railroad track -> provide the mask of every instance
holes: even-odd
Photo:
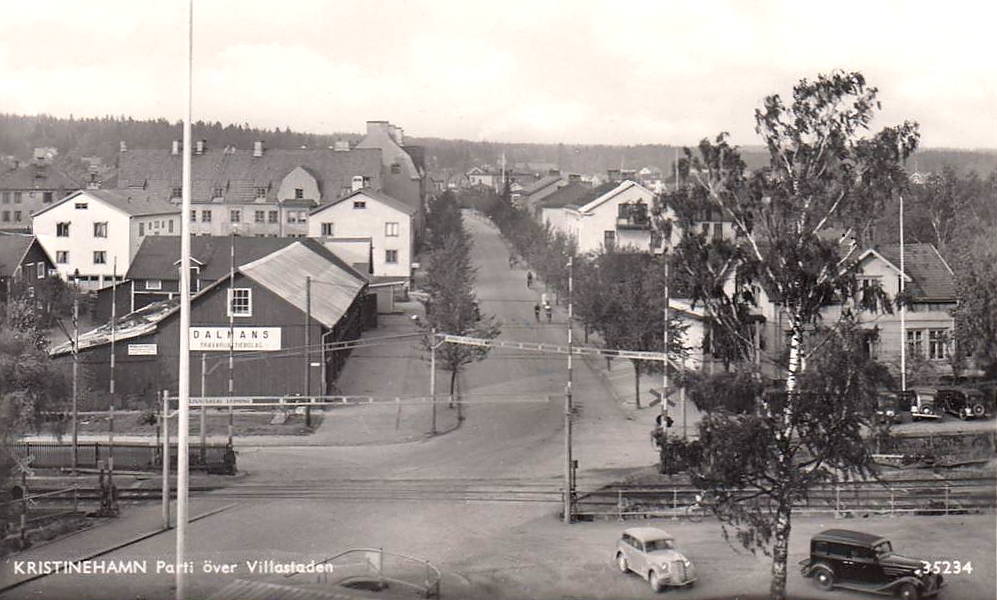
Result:
[[[452,478],[448,479],[356,479],[312,480],[266,483],[247,482],[223,487],[190,489],[192,494],[209,494],[213,497],[240,499],[285,499],[353,501],[540,503],[556,504],[563,501],[561,480],[552,478]],[[817,487],[810,494],[810,506],[836,506],[844,502],[849,505],[878,506],[887,504],[927,502],[944,500],[953,504],[992,507],[997,505],[997,491],[994,478],[978,477],[951,478],[919,477],[893,480],[882,483],[873,481],[848,482]],[[682,507],[692,504],[700,490],[687,482],[656,486],[614,485],[605,486],[595,481],[579,480],[576,495],[580,510],[595,513],[616,511],[624,498],[629,504]],[[128,501],[157,500],[161,498],[161,489],[156,486],[147,488],[119,488],[119,499]],[[78,498],[82,501],[99,500],[99,489],[79,488]]]

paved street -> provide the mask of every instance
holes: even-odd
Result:
[[[549,395],[549,402],[536,404],[497,403],[468,405],[464,425],[442,436],[392,444],[377,444],[375,425],[369,441],[358,436],[356,445],[240,447],[239,466],[249,474],[230,487],[199,500],[214,505],[236,503],[235,507],[192,524],[188,536],[189,560],[240,564],[254,560],[321,560],[352,547],[375,547],[431,561],[445,571],[443,597],[543,597],[628,598],[653,596],[641,580],[614,573],[610,558],[619,523],[603,522],[564,526],[556,520],[557,502],[481,502],[466,496],[470,483],[501,496],[504,489],[517,485],[557,492],[563,472],[563,392],[566,380],[566,357],[495,349],[486,361],[469,366],[461,381],[467,397],[508,398]],[[616,469],[650,464],[656,459],[646,436],[655,413],[619,404],[594,366],[578,359],[573,367],[578,412],[574,447],[583,487],[613,479]],[[536,342],[565,342],[564,313],[555,314],[554,324],[535,323],[532,309],[540,291],[527,289],[523,269],[508,269],[508,252],[493,225],[472,215],[464,220],[474,239],[473,259],[478,269],[477,293],[483,313],[495,314],[502,323],[502,339]],[[994,516],[877,520],[874,525],[912,545],[925,538],[937,543],[931,554],[943,557],[946,548],[970,554],[982,568],[969,579],[953,582],[951,598],[973,598],[976,590],[994,590]],[[700,566],[701,584],[675,597],[704,598],[741,591],[766,592],[768,561],[732,551],[722,540],[717,524],[663,521]],[[56,575],[16,588],[0,598],[90,599],[173,598],[171,574],[131,576]],[[174,537],[170,532],[105,555],[104,559],[173,561]],[[197,573],[190,577],[190,597],[207,597],[237,577],[288,584],[281,576],[251,576],[244,570],[232,575]],[[794,561],[805,547],[808,536],[825,525],[824,520],[804,519],[794,531]],[[48,559],[68,559],[78,555],[72,536],[38,551]],[[418,486],[464,490],[452,499],[431,499],[433,494],[404,494]],[[153,522],[158,506],[131,507],[122,518]],[[791,590],[800,595],[813,589],[791,569]],[[411,387],[401,386],[406,394],[425,394],[425,376],[420,373]],[[380,418],[395,419],[390,411]]]

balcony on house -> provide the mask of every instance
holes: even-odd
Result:
[[[641,202],[630,204],[625,203],[618,205],[618,213],[616,221],[616,228],[619,230],[627,229],[634,230],[645,230],[650,229],[650,219],[647,205]]]

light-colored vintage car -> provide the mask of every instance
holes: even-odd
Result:
[[[696,580],[695,568],[688,559],[674,548],[674,538],[664,530],[651,527],[635,527],[624,530],[616,544],[615,560],[622,574],[631,571],[646,579],[655,592],[663,591],[666,587],[691,586]]]

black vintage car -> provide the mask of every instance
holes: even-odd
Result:
[[[987,404],[982,393],[976,390],[952,388],[937,389],[937,401],[944,411],[961,419],[982,418],[987,418]]]
[[[904,600],[917,600],[936,596],[943,585],[943,577],[926,569],[927,562],[895,554],[889,540],[873,534],[841,529],[831,529],[814,536],[811,541],[810,557],[800,563],[802,575],[813,579],[816,586],[824,590],[836,588],[888,595],[895,595]]]

